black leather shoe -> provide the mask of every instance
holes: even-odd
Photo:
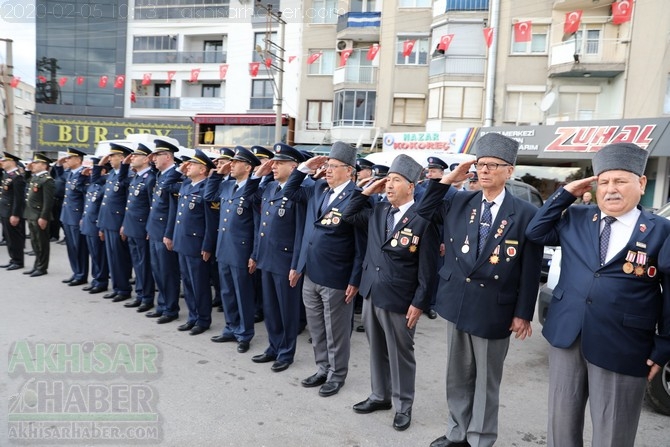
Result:
[[[368,398],[364,401],[358,403],[353,406],[353,410],[357,413],[364,414],[370,413],[381,410],[389,410],[393,407],[391,402],[377,401],[373,401]]]
[[[71,277],[67,279],[62,280],[61,282],[67,284],[73,281],[74,280],[74,276]]]
[[[325,384],[327,379],[327,375],[321,374],[317,372],[311,376],[301,381],[301,386],[309,388],[319,386]]]
[[[142,303],[137,309],[137,312],[140,313],[146,312],[154,307],[153,304],[146,303]]]
[[[218,306],[217,308],[217,312],[224,312],[223,306]]]
[[[133,308],[140,307],[142,303],[141,300],[134,300],[134,301],[124,304],[124,307],[127,308]]]
[[[237,340],[236,339],[233,335],[225,335],[221,334],[221,335],[214,336],[209,339],[213,342],[218,343],[232,342]]]
[[[0,265],[0,268],[7,268],[11,266],[12,264],[11,262],[7,264]]]
[[[237,352],[240,353],[245,353],[249,350],[250,344],[248,341],[239,341],[237,345]]]
[[[7,271],[17,270],[20,269],[21,269],[25,266],[18,264],[11,264],[7,267]]]
[[[29,270],[23,272],[24,275],[28,275],[32,274],[35,270],[36,269],[33,269]]]
[[[84,291],[89,291],[95,287],[93,285],[89,285],[84,287],[81,289]]]
[[[254,315],[254,322],[257,323],[264,321],[264,315],[262,314],[258,314],[258,313]]]
[[[117,293],[113,291],[109,293],[104,295],[103,298],[106,299],[111,299],[116,297],[117,295]]]
[[[435,310],[434,309],[430,309],[428,313],[428,318],[431,319],[435,319],[437,318],[437,314]]]
[[[256,363],[267,363],[272,362],[276,360],[276,356],[269,355],[265,353],[257,355],[256,355],[252,357],[252,361]]]
[[[24,253],[27,255],[30,256],[35,256],[35,252],[33,251],[29,251]]]
[[[328,397],[337,394],[344,384],[344,382],[334,382],[330,381],[323,384],[319,390],[319,395],[323,397]]]
[[[449,440],[446,436],[441,436],[433,441],[430,445],[430,447],[470,447],[469,443],[465,441],[458,442]]]
[[[107,287],[93,287],[87,291],[91,294],[95,294],[104,292],[108,290]]]
[[[37,277],[42,276],[47,274],[47,272],[42,270],[35,270],[28,276],[33,277]]]
[[[171,322],[178,319],[178,317],[177,316],[173,316],[163,315],[157,320],[157,324],[163,324]]]
[[[288,362],[276,361],[275,361],[271,367],[272,372],[279,372],[284,371],[289,368],[290,364]]]
[[[152,311],[154,312],[149,312],[146,314],[144,315],[148,318],[160,318],[162,315],[162,313],[157,311]]]
[[[124,301],[128,299],[130,299],[130,295],[117,294],[112,300],[112,302],[119,302]]]
[[[411,412],[412,414],[411,408],[403,413],[397,412],[394,418],[393,424],[393,428],[398,431],[403,431],[410,427],[411,421]]]
[[[177,327],[178,331],[189,331],[194,328],[195,324],[196,323],[191,323],[187,322]]]
[[[355,330],[357,330],[355,331],[361,333],[365,332],[365,330],[363,325],[358,325],[360,326],[357,326]]]
[[[69,286],[77,286],[82,285],[87,283],[87,281],[82,279],[80,280],[74,280],[68,283]]]
[[[190,330],[189,334],[194,336],[195,335],[199,335],[203,333],[209,329],[198,325],[196,325]]]

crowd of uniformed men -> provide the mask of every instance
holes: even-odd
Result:
[[[25,268],[26,221],[36,262],[22,273],[34,278],[47,274],[53,209],[59,207],[72,275],[62,282],[114,301],[165,324],[179,319],[181,291],[187,308],[185,321],[177,329],[197,336],[211,328],[213,306],[225,313],[225,328],[210,341],[236,343],[238,353],[246,353],[255,334],[254,324],[264,319],[268,336],[267,347],[251,361],[270,364],[273,372],[285,371],[294,360],[297,334],[308,327],[317,370],[301,382],[304,387],[318,387],[323,398],[338,393],[347,378],[355,302],[362,302],[362,322],[370,347],[371,394],[352,408],[359,414],[394,408],[393,428],[402,432],[411,424],[415,384],[414,331],[422,313],[447,319],[447,431],[430,446],[491,446],[497,441],[499,388],[511,333],[522,339],[530,335],[544,243],[562,244],[585,265],[570,263],[570,278],[561,277],[544,331],[551,344],[549,445],[581,445],[585,399],[590,398],[594,432],[593,445],[633,445],[645,380],[670,358],[670,287],[660,287],[670,272],[669,221],[655,218],[637,205],[644,190],[646,152],[631,144],[613,144],[599,151],[593,162],[596,177],[573,182],[558,190],[539,211],[504,188],[516,165],[518,142],[491,132],[476,141],[476,160],[450,166],[436,157],[429,157],[427,173],[413,158],[399,154],[389,166],[372,165],[347,144],[336,141],[328,156],[317,156],[278,142],[271,151],[261,146],[223,148],[215,159],[196,149],[191,157],[177,158],[178,146],[159,138],[152,149],[140,143],[134,148],[112,143],[108,154],[85,164],[85,153],[73,148],[55,162],[38,152],[25,168],[17,157],[5,151],[1,161],[0,218],[9,255],[8,271]],[[575,207],[576,213],[562,211],[597,180],[597,205]],[[616,299],[623,291],[629,291],[637,300],[616,308]],[[49,171],[65,187],[61,206],[56,197],[56,183]],[[612,346],[612,355],[601,355],[594,346]],[[572,327],[570,335],[562,335],[556,327]],[[605,338],[612,333],[621,340],[613,345]],[[594,262],[587,264],[592,249]]]

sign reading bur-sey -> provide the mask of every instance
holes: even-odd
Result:
[[[53,151],[61,148],[72,147],[84,149],[94,149],[97,143],[104,140],[124,139],[128,134],[151,134],[171,137],[183,142],[193,142],[193,124],[189,121],[163,121],[107,118],[95,118],[67,116],[37,115],[37,151]]]

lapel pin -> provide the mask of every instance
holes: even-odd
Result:
[[[640,224],[640,228],[639,226],[640,231],[644,233],[645,232],[647,227],[646,224]]]
[[[598,214],[594,214],[592,221],[595,222],[598,220]]]

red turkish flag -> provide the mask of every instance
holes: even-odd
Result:
[[[100,88],[106,88],[108,80],[108,76],[104,75],[99,78],[99,82],[98,84]]]
[[[583,10],[578,10],[572,12],[566,13],[566,16],[564,26],[564,34],[572,34],[577,32],[579,28],[582,16]]]
[[[441,50],[446,53],[451,42],[454,36],[454,34],[448,34],[442,36],[438,45],[438,49]]]
[[[176,74],[176,71],[168,71],[167,73],[167,77],[166,84],[170,84],[171,83],[173,79]]]
[[[368,50],[366,57],[366,59],[370,61],[374,60],[379,51],[380,47],[379,43],[374,43]]]
[[[45,76],[41,75],[37,77],[38,81],[41,83],[45,83],[47,82],[47,78]]]
[[[219,73],[221,81],[222,80],[224,80],[227,74],[228,68],[229,67],[228,64],[221,64],[219,68]]]
[[[532,22],[530,21],[517,22],[519,23],[514,24],[514,40],[516,43],[529,42],[532,40]]]
[[[353,52],[353,49],[346,49],[348,50],[343,50],[340,54],[340,67],[346,65],[347,61]]]
[[[20,81],[20,77],[12,77],[11,82],[10,80],[10,85],[13,89],[14,88],[18,87]]]
[[[78,85],[82,85],[84,82],[84,77],[82,76],[78,76],[76,79],[76,84]]]
[[[294,61],[297,57],[298,56],[289,56],[288,61],[290,63]]]
[[[404,57],[409,57],[412,52],[416,41],[414,40],[405,40],[403,43],[403,53],[402,53]]]
[[[150,73],[145,73],[143,74],[143,78],[141,84],[142,85],[150,85],[151,81],[152,74]]]
[[[135,92],[131,92],[130,95],[130,100],[132,103],[136,103],[136,94]]]
[[[311,65],[312,64],[322,56],[322,52],[311,53],[307,61],[307,64]]]
[[[260,63],[258,62],[253,62],[249,64],[250,75],[255,78],[258,74],[260,66]]]
[[[198,81],[198,78],[201,70],[200,68],[196,68],[191,70],[191,73],[189,82],[194,83]]]
[[[487,48],[491,48],[490,47],[492,43],[494,28],[484,28],[483,31],[485,41]]]
[[[68,79],[67,77],[63,76],[64,77],[60,77],[58,82],[60,87],[62,87],[67,83]]]
[[[270,58],[266,58],[265,61],[265,65],[268,69],[269,68],[272,66],[272,59]]]
[[[125,82],[125,76],[123,75],[117,75],[115,79],[114,86],[114,88],[120,89],[124,87],[123,86]]]
[[[632,1],[626,0],[623,0],[612,3],[612,24],[618,25],[630,21],[632,16],[632,12],[633,6]]]

